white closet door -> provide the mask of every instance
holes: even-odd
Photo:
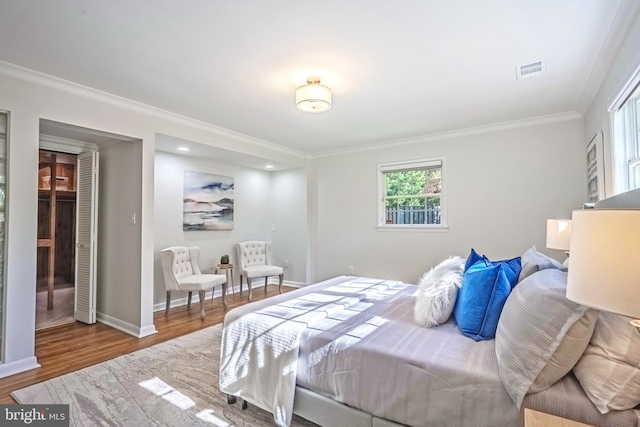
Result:
[[[76,240],[75,285],[75,302],[74,319],[89,324],[96,323],[96,295],[97,261],[97,226],[98,198],[98,152],[92,151],[78,155],[77,179]]]

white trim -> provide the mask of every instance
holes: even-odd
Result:
[[[141,328],[137,326],[121,320],[109,315],[99,312],[97,312],[96,320],[101,323],[119,330],[133,336],[137,338],[141,338],[152,334],[157,332],[154,325],[152,325]]]
[[[640,83],[640,63],[635,68],[635,70],[627,80],[621,86],[618,91],[616,95],[612,98],[613,100],[610,104],[608,111],[613,112],[619,111],[633,93]]]
[[[126,98],[86,86],[67,80],[23,67],[4,61],[0,61],[0,74],[12,78],[35,84],[103,102],[133,111],[151,115],[164,120],[169,120],[173,122],[208,132],[236,141],[243,142],[287,154],[305,158],[306,154],[304,152],[236,132],[179,114],[168,111]]]
[[[140,338],[141,338],[152,335],[158,333],[156,329],[154,324],[153,324],[140,328],[139,337]]]
[[[170,308],[172,308],[186,305],[188,300],[187,291],[171,291],[174,292],[182,292],[186,295],[182,298],[172,299],[171,300]],[[161,311],[166,309],[166,298],[165,301],[158,303],[154,304],[153,309],[154,312]],[[222,287],[217,287],[213,288],[214,294],[214,299],[222,296]],[[210,290],[205,292],[205,301],[209,300],[211,297],[212,290]],[[192,303],[198,299],[197,291],[194,291],[194,295],[192,297]],[[233,286],[233,290],[239,292],[239,285]]]
[[[389,162],[377,164],[377,181],[378,189],[377,194],[378,198],[377,203],[377,223],[376,228],[379,230],[387,229],[396,230],[437,230],[448,229],[448,223],[446,203],[447,198],[445,180],[445,156],[438,156],[426,159],[418,159],[393,162]],[[441,220],[441,224],[386,224],[384,203],[386,186],[384,180],[384,173],[406,170],[425,169],[429,168],[440,168],[441,174],[440,186],[441,185],[440,193],[424,195],[423,197],[440,197]]]
[[[448,232],[449,228],[448,226],[426,225],[409,225],[411,224],[403,225],[394,224],[392,225],[380,225],[376,226],[377,231],[392,232]]]
[[[79,154],[88,151],[99,151],[95,144],[59,137],[40,134],[40,148],[50,150],[74,154]]]
[[[0,378],[6,377],[30,370],[39,368],[42,366],[36,362],[38,361],[35,356],[31,356],[26,358],[11,362],[0,364]]]
[[[307,154],[310,159],[354,153],[392,147],[456,138],[500,131],[553,123],[576,120],[580,120],[584,117],[579,112],[573,111],[568,112],[504,122],[443,132],[424,135],[402,139],[385,141],[378,143],[363,145],[349,148],[332,150]]]

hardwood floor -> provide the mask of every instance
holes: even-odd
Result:
[[[220,298],[206,300],[206,320],[200,320],[197,294],[190,310],[184,306],[172,308],[168,316],[164,316],[164,310],[154,313],[154,324],[159,333],[139,339],[100,323],[89,325],[77,322],[36,332],[36,356],[41,367],[23,373],[0,379],[0,404],[16,403],[9,392],[71,372],[187,334],[222,322],[226,312],[222,306]],[[278,294],[278,287],[270,285],[265,297],[264,286],[255,286],[253,290],[253,302]],[[238,292],[228,296],[228,310],[247,303],[248,294],[246,288],[242,295]],[[294,287],[283,286],[283,292],[295,291]]]

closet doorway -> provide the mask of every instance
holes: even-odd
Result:
[[[74,322],[75,272],[76,201],[77,178],[77,155],[44,150],[39,150],[38,188],[38,234],[36,296],[36,330]]]

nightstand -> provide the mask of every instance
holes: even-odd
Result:
[[[541,412],[525,408],[524,419],[525,427],[592,427],[592,426],[582,423]]]
[[[214,274],[218,274],[218,270],[223,270],[225,273],[227,280],[227,285],[231,282],[231,293],[234,294],[233,272],[234,266],[231,262],[227,264],[217,264],[214,270]]]

